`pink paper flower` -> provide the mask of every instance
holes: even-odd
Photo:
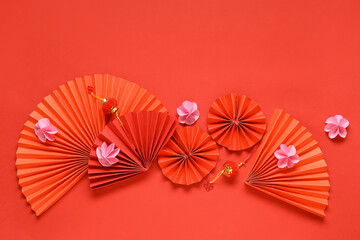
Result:
[[[340,137],[345,138],[347,134],[347,130],[345,129],[349,126],[349,122],[347,119],[340,115],[336,115],[332,117],[330,117],[326,120],[326,124],[324,129],[326,133],[327,132],[328,132],[328,136],[332,139],[339,135]]]
[[[103,142],[101,146],[96,148],[96,152],[98,159],[98,160],[102,166],[109,167],[118,162],[120,160],[115,157],[119,154],[120,150],[121,149],[117,148],[115,150],[115,145],[116,144],[112,143],[108,146],[107,146],[106,142]]]
[[[35,124],[35,128],[34,129],[35,133],[40,140],[45,143],[47,139],[48,140],[51,141],[55,141],[54,135],[53,137],[52,134],[56,134],[58,132],[56,128],[54,126],[50,125],[50,122],[48,118],[42,118]]]
[[[299,157],[296,153],[296,148],[292,145],[288,146],[288,148],[285,144],[281,144],[279,150],[275,151],[274,155],[278,160],[278,167],[280,168],[284,168],[287,166],[288,168],[292,168],[294,165],[294,164],[299,162],[300,161]]]
[[[198,119],[200,114],[196,103],[195,102],[185,101],[184,101],[181,106],[177,108],[177,112],[179,116],[179,122],[182,124],[191,125],[195,123]]]

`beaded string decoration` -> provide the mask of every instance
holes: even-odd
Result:
[[[214,187],[213,183],[216,181],[223,175],[229,178],[234,178],[237,174],[240,167],[245,166],[246,163],[250,158],[257,147],[253,147],[253,148],[249,154],[245,159],[244,161],[238,164],[233,161],[226,161],[223,165],[221,170],[212,181],[208,181],[204,183],[204,187],[206,191],[209,191],[214,189]]]
[[[124,131],[129,140],[131,139],[127,136],[129,136],[127,133],[121,120],[118,113],[117,100],[114,98],[102,98],[94,94],[94,89],[92,86],[88,86],[87,89],[88,89],[88,93],[95,98],[101,100],[102,102],[102,108],[103,112],[107,115],[111,114],[115,114],[116,117]],[[130,143],[133,149],[137,152],[137,150],[136,148],[130,140],[130,142]]]
[[[117,104],[117,100],[114,98],[102,98],[94,94],[94,89],[92,86],[88,86],[87,89],[88,89],[88,93],[95,98],[101,100],[102,102],[102,109],[105,114],[115,114],[116,118],[117,118],[121,125],[123,125],[119,117],[119,115],[117,111],[118,109]]]
[[[120,119],[118,111],[117,102],[118,101],[114,98],[102,98],[94,94],[94,89],[92,86],[88,86],[88,93],[95,98],[101,100],[103,113],[104,112],[107,115],[111,114],[115,114],[115,115],[117,119],[120,123],[120,126],[124,129],[125,133],[126,137],[130,140],[129,136],[127,133],[125,128],[124,127],[124,125]],[[137,150],[133,143],[130,141],[129,141],[133,149],[137,152]]]

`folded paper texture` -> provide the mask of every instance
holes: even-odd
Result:
[[[266,119],[258,104],[254,101],[246,96],[237,94],[229,94],[219,98],[211,105],[208,115],[208,129],[211,136],[218,144],[225,147],[229,150],[237,151],[249,148],[256,144],[262,137],[266,128]]]
[[[108,167],[118,162],[119,161],[116,156],[119,154],[120,150],[119,148],[115,148],[115,144],[113,143],[112,143],[108,146],[105,141],[101,145],[96,148],[96,152],[97,158],[100,164],[105,167]]]
[[[22,130],[18,144],[16,165],[18,178],[22,191],[28,202],[37,215],[42,214],[72,187],[82,177],[86,174],[89,154],[94,141],[103,130],[106,123],[105,115],[102,110],[101,102],[88,95],[87,86],[92,86],[99,95],[116,98],[118,102],[118,109],[120,116],[132,111],[151,110],[162,112],[168,112],[159,100],[145,89],[136,84],[114,76],[104,74],[83,77],[67,82],[59,87],[36,106],[35,110],[31,113]],[[34,131],[35,125],[41,118],[48,118],[53,126],[58,130],[54,141],[42,143],[37,137]]]
[[[310,132],[289,114],[286,113],[282,110],[275,110],[273,114],[265,134],[257,150],[251,159],[253,165],[245,182],[248,185],[263,192],[304,210],[319,216],[324,217],[328,201],[330,185],[328,179],[327,166],[322,152],[317,143]],[[281,144],[292,145],[296,148],[296,152],[301,160],[291,168],[279,168],[277,165],[278,160],[274,154]]]
[[[123,125],[116,119],[109,123],[98,137],[95,142],[91,151],[89,161],[89,177],[91,187],[96,188],[103,187],[119,181],[124,180],[148,170],[154,160],[157,159],[159,152],[168,141],[176,129],[176,121],[174,117],[167,114],[153,111],[141,111],[127,114],[119,118]],[[121,150],[117,156],[119,161],[113,165],[108,167],[102,166],[97,159],[96,150],[104,141],[108,144],[113,143]]]
[[[219,155],[219,151],[217,145],[205,131],[197,127],[185,127],[180,129],[177,129],[173,136],[168,143],[160,153],[158,161],[164,175],[173,182],[178,184],[189,185],[201,181],[216,165]]]

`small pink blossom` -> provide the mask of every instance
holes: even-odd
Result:
[[[120,150],[121,149],[117,148],[115,150],[115,145],[116,144],[112,143],[108,146],[107,146],[106,142],[103,142],[102,145],[96,148],[96,152],[98,159],[98,160],[102,166],[109,167],[118,162],[119,160],[115,157],[119,154]]]
[[[35,128],[34,129],[35,133],[40,140],[45,143],[47,139],[48,140],[51,141],[55,141],[54,135],[53,137],[52,134],[56,134],[58,132],[55,126],[50,125],[50,120],[47,118],[42,118],[35,124]]]
[[[179,116],[179,122],[182,124],[191,125],[195,123],[198,119],[200,114],[196,103],[195,102],[185,101],[184,101],[181,106],[180,105],[177,109],[177,112]]]
[[[326,124],[324,129],[326,133],[327,132],[328,132],[328,136],[332,139],[339,135],[340,137],[345,138],[347,134],[347,130],[345,129],[349,126],[349,122],[347,119],[340,115],[336,115],[332,117],[330,117],[326,120]]]
[[[291,145],[287,147],[285,144],[281,144],[279,150],[275,151],[274,155],[278,160],[278,167],[280,168],[284,168],[287,166],[288,168],[292,168],[294,165],[294,164],[299,162],[300,161],[299,157],[296,153],[296,149],[295,146]]]

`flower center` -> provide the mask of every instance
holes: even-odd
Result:
[[[232,121],[231,119],[232,124],[239,126],[242,125],[242,121],[241,121],[237,119],[233,119]]]
[[[192,152],[188,152],[186,151],[183,156],[183,160],[186,161],[184,160],[189,160],[192,156],[193,155]]]

